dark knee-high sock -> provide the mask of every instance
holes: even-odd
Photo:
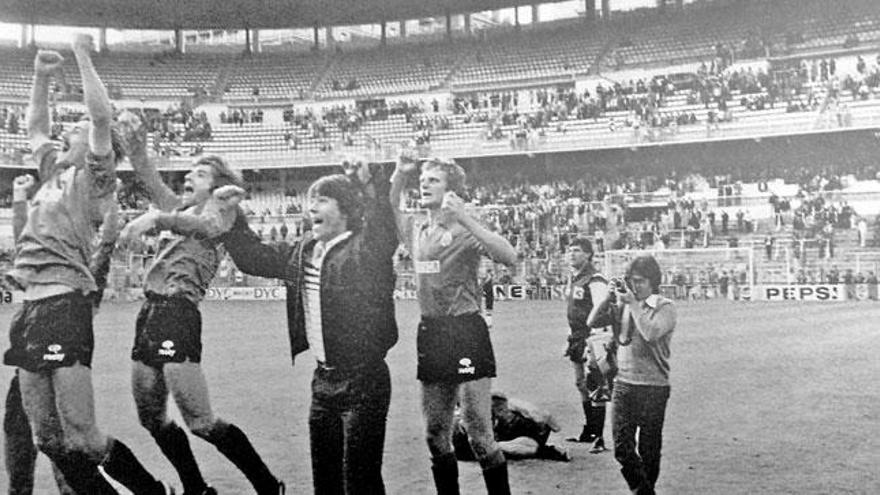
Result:
[[[278,480],[274,477],[255,450],[245,434],[233,424],[218,421],[216,425],[205,439],[211,443],[239,469],[243,472],[259,494],[278,492]]]
[[[432,458],[432,472],[438,495],[460,495],[458,480],[458,467],[455,453],[448,453],[440,456]]]
[[[118,493],[101,474],[98,469],[98,464],[89,458],[85,453],[72,451],[73,452],[57,453],[44,452],[49,456],[53,463],[63,475],[66,482],[76,493],[83,495],[118,495]]]
[[[510,491],[507,464],[503,454],[500,450],[496,450],[495,452],[480,460],[480,463],[483,470],[483,475],[487,490],[489,495],[510,495]]]
[[[207,486],[192,452],[188,438],[184,430],[173,421],[151,433],[159,448],[174,467],[180,477],[185,493],[200,493],[205,490]]]
[[[108,475],[137,495],[164,494],[164,486],[149,473],[125,444],[118,440],[111,439],[107,455],[101,464]]]
[[[590,433],[598,437],[602,437],[603,433],[606,415],[606,408],[604,403],[597,406],[591,406],[589,419],[587,423]]]
[[[30,495],[33,491],[35,462],[37,453],[36,448],[33,443],[32,431],[22,404],[18,379],[16,375],[11,381],[7,395],[3,426],[5,435],[5,457],[7,474],[9,479],[9,494],[15,494]]]
[[[55,480],[60,495],[77,495],[73,488],[68,484],[63,474],[59,468],[53,463],[52,464],[53,476]]]

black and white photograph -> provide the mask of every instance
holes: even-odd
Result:
[[[880,493],[880,337],[880,120],[880,1],[859,0],[0,0],[0,328],[3,463],[0,492],[12,495],[576,495],[811,495]]]

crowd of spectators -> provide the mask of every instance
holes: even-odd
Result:
[[[141,112],[147,125],[148,130],[151,134],[154,151],[161,156],[199,156],[203,150],[202,143],[212,140],[212,127],[204,111],[195,111],[188,105],[184,103],[167,107],[163,112],[149,108]]]
[[[0,108],[0,128],[10,134],[19,134],[22,130],[22,123],[25,122],[25,112],[24,107],[18,106],[4,106]]]

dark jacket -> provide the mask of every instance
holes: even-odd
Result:
[[[384,358],[388,350],[398,341],[398,330],[395,318],[393,295],[394,285],[393,254],[398,244],[396,227],[389,196],[387,176],[374,177],[375,198],[367,198],[363,229],[334,246],[326,253],[321,273],[321,293],[322,329],[327,365],[344,369],[349,369],[372,365]],[[315,241],[309,231],[303,238],[292,243],[264,243],[256,233],[248,227],[244,215],[239,215],[234,227],[221,239],[240,271],[253,275],[281,279],[287,287],[287,310],[292,359],[308,347],[302,298],[303,273],[302,269],[303,253],[310,253]]]

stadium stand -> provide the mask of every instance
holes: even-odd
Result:
[[[158,155],[177,167],[200,153],[220,153],[240,162],[269,168],[332,163],[347,153],[364,153],[375,159],[392,159],[403,144],[415,146],[421,153],[471,157],[696,142],[877,127],[879,71],[871,47],[880,37],[880,15],[869,0],[847,0],[829,8],[820,2],[783,1],[691,6],[681,13],[664,17],[640,11],[617,15],[607,23],[588,26],[581,21],[553,21],[526,28],[487,30],[476,38],[393,44],[377,48],[349,47],[310,53],[275,50],[261,54],[196,53],[191,54],[112,52],[96,56],[96,63],[115,98],[186,103],[152,118],[151,142]],[[833,236],[845,250],[853,251],[848,234],[824,235],[813,211],[798,210],[809,198],[798,189],[774,192],[798,205],[783,214],[784,230],[769,222],[779,214],[767,205],[772,193],[755,188],[769,177],[740,177],[741,194],[718,196],[719,185],[689,197],[681,187],[669,189],[662,178],[621,175],[577,188],[561,183],[539,184],[524,188],[489,183],[471,192],[489,223],[512,239],[524,260],[544,259],[543,268],[523,269],[514,275],[523,278],[545,271],[567,236],[576,232],[605,236],[609,247],[644,248],[658,244],[679,248],[728,246],[732,241],[706,225],[706,214],[752,217],[734,230],[738,243],[760,250],[767,235],[775,235],[775,246],[789,246],[798,259],[806,248],[828,250]],[[295,236],[302,231],[302,198],[270,187],[255,191],[243,206],[259,220],[265,236],[280,235],[282,224]],[[22,102],[29,91],[33,51],[0,47],[0,97]],[[0,128],[2,155],[9,164],[22,163],[28,152],[22,125],[22,105],[6,107]],[[805,54],[786,77],[730,64],[791,54]],[[261,105],[298,100],[313,102],[312,109],[286,111],[283,122],[263,120]],[[68,60],[63,79],[55,82],[58,100],[75,99],[79,77]],[[229,105],[218,122],[188,107],[200,97]],[[321,99],[389,100],[396,95],[406,95],[383,106],[321,105]],[[862,66],[855,71],[833,73],[835,57],[859,55]],[[663,217],[632,219],[636,208],[659,204],[668,204]],[[773,277],[791,279],[814,268],[761,267]],[[678,80],[664,73],[666,65],[692,62],[694,69]],[[846,199],[873,197],[870,192],[833,195],[834,215],[844,209]],[[601,75],[603,82],[592,90],[575,91],[574,79]],[[449,106],[431,100],[433,91],[451,92],[455,97]],[[616,69],[636,67],[641,75],[634,81],[625,81],[634,71],[617,74]],[[69,121],[61,111],[56,122],[57,132]],[[834,220],[841,232],[851,233],[853,226]],[[700,210],[696,224],[688,222]]]

